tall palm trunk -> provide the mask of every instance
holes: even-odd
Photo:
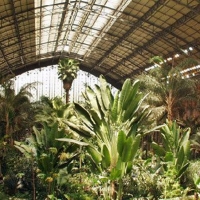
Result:
[[[12,130],[10,126],[9,118],[9,114],[7,112],[5,117],[6,119],[6,130],[5,134],[6,138],[6,141],[10,143],[9,144],[13,145],[14,143],[12,134]]]
[[[6,137],[9,137],[9,116],[7,112],[5,117],[6,123],[6,132],[5,133]]]
[[[169,121],[170,123],[173,119],[173,102],[172,91],[169,91],[169,96],[167,98],[167,118]]]
[[[63,80],[63,88],[65,89],[66,95],[66,105],[69,101],[69,92],[72,85],[72,81],[70,82],[66,80]]]
[[[69,90],[65,90],[66,94],[66,105],[69,101]]]

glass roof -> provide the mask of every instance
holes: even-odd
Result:
[[[35,22],[36,38],[36,54],[38,55],[45,54],[49,52],[53,52],[57,47],[56,51],[66,51],[70,54],[71,53],[81,56],[85,56],[85,55],[90,53],[92,49],[98,42],[98,38],[101,38],[106,30],[113,24],[122,10],[130,1],[112,0],[102,0],[94,1],[90,0],[76,1],[70,1],[67,7],[65,8],[66,0],[35,0],[35,14],[36,18]],[[55,38],[60,38],[57,45]],[[62,17],[64,12],[66,14]],[[43,13],[41,17],[41,12]],[[58,28],[56,27],[61,26]]]
[[[0,0],[0,20],[1,24],[0,33],[0,72],[3,76],[10,75],[16,76],[30,70],[57,64],[61,58],[68,57],[80,60],[80,69],[96,76],[103,74],[110,83],[117,88],[121,87],[124,81],[128,78],[134,79],[140,73],[152,67],[148,60],[155,56],[161,56],[171,62],[169,58],[181,59],[187,55],[199,60],[200,44],[200,4],[198,0],[177,0],[171,1],[159,0],[151,1],[141,0],[139,1],[127,0],[23,0]],[[194,70],[190,73],[200,74],[199,70]],[[183,52],[184,49],[188,51],[189,55]],[[194,50],[188,50],[190,46]]]

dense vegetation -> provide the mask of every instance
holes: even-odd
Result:
[[[13,89],[11,81],[3,82],[0,97],[0,176],[1,180],[0,187],[0,199],[31,199],[35,200],[54,199],[68,200],[111,199],[137,199],[141,198],[156,199],[171,199],[175,197],[197,199],[200,191],[200,163],[199,159],[200,141],[199,124],[198,120],[199,98],[197,87],[199,83],[194,79],[183,79],[180,72],[185,67],[183,64],[176,66],[158,67],[147,74],[143,74],[133,81],[127,78],[121,89],[114,95],[104,76],[99,76],[99,85],[95,85],[94,88],[87,86],[84,94],[85,104],[65,102],[59,97],[52,98],[42,97],[40,102],[30,102],[28,89],[31,85],[24,87],[17,95]]]

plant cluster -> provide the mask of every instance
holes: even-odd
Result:
[[[17,115],[17,111],[10,100],[8,109],[2,117],[0,152],[0,174],[3,178],[1,188],[0,197],[6,199],[13,197],[28,199],[69,200],[74,199],[85,200],[89,199],[110,200],[141,199],[145,198],[152,199],[172,199],[176,197],[189,198],[189,194],[198,199],[200,188],[199,160],[191,160],[191,151],[199,151],[199,132],[191,137],[191,128],[180,127],[180,120],[176,121],[177,111],[180,110],[177,102],[182,102],[185,98],[177,94],[182,91],[176,87],[177,81],[180,81],[178,85],[189,89],[184,80],[179,80],[178,69],[165,68],[163,73],[158,72],[162,69],[161,65],[158,71],[152,72],[151,76],[160,77],[162,81],[159,86],[155,80],[149,86],[149,95],[142,92],[147,90],[147,84],[140,80],[131,81],[127,79],[120,90],[113,94],[104,76],[99,76],[99,85],[95,84],[93,88],[87,86],[84,95],[85,103],[65,103],[58,97],[51,99],[43,96],[37,110],[34,120],[34,125],[31,130],[29,126],[32,122],[26,127],[31,131],[25,141],[22,137],[18,142],[15,136],[17,130],[24,128],[15,123],[20,121],[28,123],[26,119]],[[70,59],[59,61],[59,67],[60,78],[69,82],[76,77],[78,63]],[[158,102],[154,105],[163,105],[164,112],[168,118],[155,123],[154,111],[151,102]],[[145,147],[148,152],[144,158],[143,143],[147,137],[152,139],[148,140]],[[2,93],[2,105],[6,105],[6,93]],[[15,140],[14,145],[5,137],[5,133]],[[23,99],[23,102],[29,103],[28,98],[21,98],[27,93],[23,93],[19,99]],[[13,102],[17,102],[14,93],[12,93]],[[160,137],[157,141],[153,136],[155,133]],[[68,68],[68,73],[64,70],[64,68]],[[5,92],[9,91],[6,86]],[[60,75],[65,73],[65,77]],[[153,99],[152,94],[156,94]]]

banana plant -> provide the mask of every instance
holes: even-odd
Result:
[[[88,156],[94,165],[102,174],[107,174],[108,179],[112,181],[114,187],[114,182],[118,180],[119,186],[118,199],[122,199],[122,178],[128,173],[129,173],[132,167],[132,162],[138,151],[142,136],[145,132],[144,122],[148,116],[147,107],[142,107],[141,105],[145,97],[138,92],[139,80],[132,83],[130,79],[126,80],[123,85],[121,91],[117,91],[115,95],[113,95],[110,87],[103,76],[101,75],[99,79],[100,85],[95,85],[93,90],[90,86],[87,86],[84,96],[86,104],[84,106],[78,103],[74,103],[76,113],[80,123],[75,123],[68,121],[66,122],[71,129],[83,137],[84,142],[88,143],[88,146],[86,147]]]
[[[60,59],[58,65],[58,78],[62,80],[63,82],[63,88],[65,89],[66,93],[66,103],[68,103],[69,97],[69,91],[72,85],[73,80],[77,77],[77,73],[79,70],[79,62],[76,60],[69,58],[62,58],[64,59]]]
[[[168,170],[168,166],[170,163],[170,166],[174,166],[174,167],[176,174],[176,178],[179,179],[184,173],[189,165],[190,147],[190,141],[189,139],[191,130],[190,129],[190,128],[185,129],[181,129],[177,124],[175,120],[174,122],[169,122],[163,126],[160,130],[161,135],[163,140],[162,145],[163,146],[160,145],[155,142],[152,143],[152,147],[154,150],[155,154],[159,156],[162,161],[163,161],[165,168],[166,172]]]

